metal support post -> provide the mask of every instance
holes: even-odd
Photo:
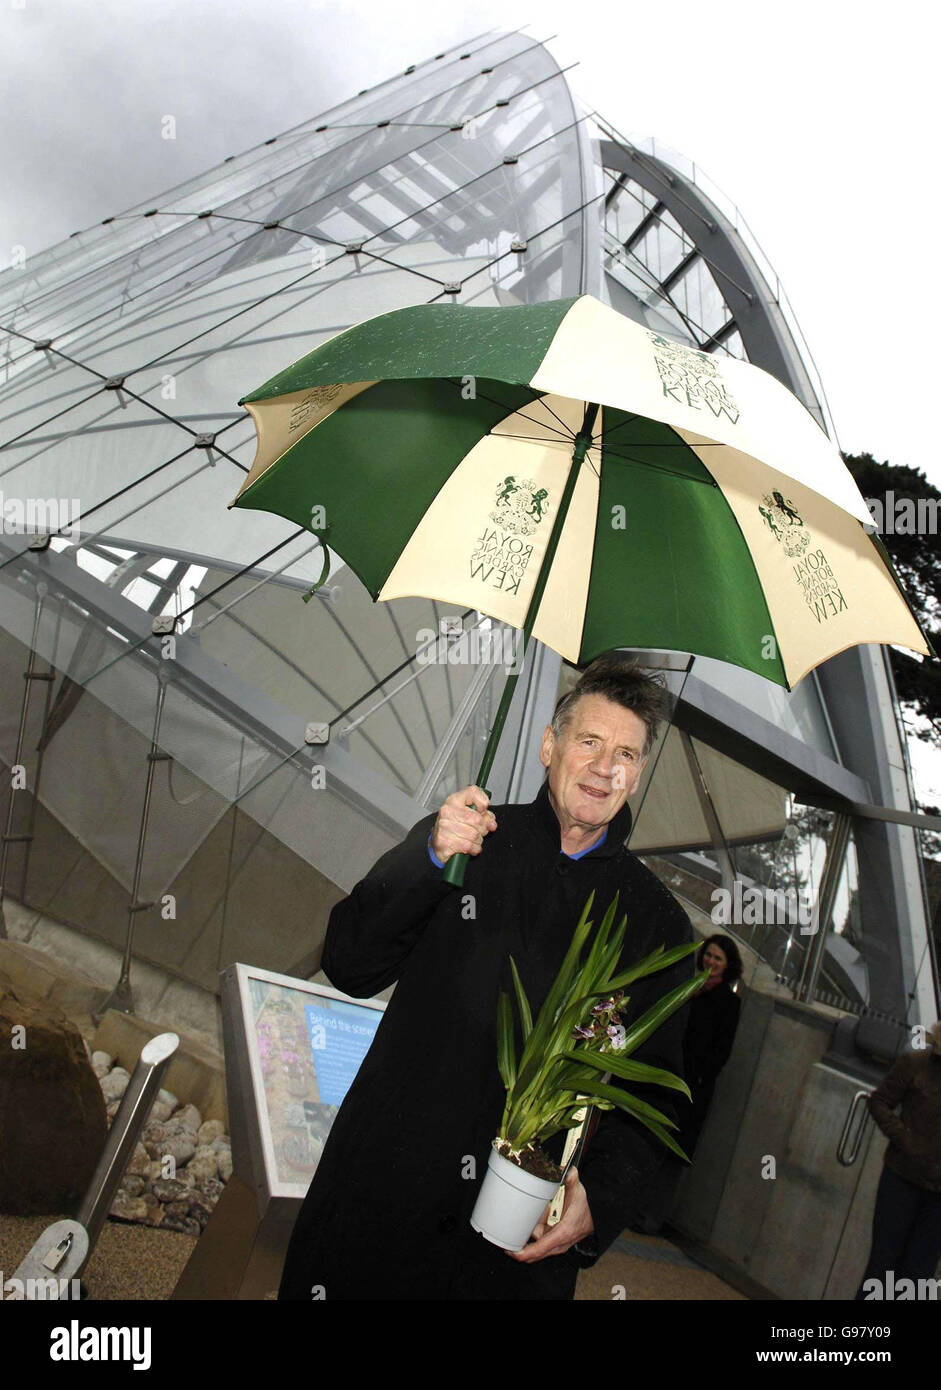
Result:
[[[713,850],[720,868],[722,886],[731,896],[737,872],[717,811],[691,738],[685,730],[678,730],[681,741],[703,815],[711,838]]]
[[[832,911],[849,841],[850,827],[850,816],[836,812],[825,864],[811,922],[812,943],[805,956],[802,973],[795,996],[799,1000],[812,1005],[825,950],[828,925]]]
[[[133,937],[136,914],[152,907],[153,903],[140,903],[139,894],[155,768],[157,761],[169,761],[169,755],[161,753],[158,745],[159,733],[169,674],[163,666],[157,672],[158,687],[151,747],[147,757],[147,772],[143,805],[137,845],[135,868],[130,900],[124,953],[118,982],[92,1016],[98,1023],[110,1007],[126,1013],[133,1013],[133,997],[130,980],[130,969]]]
[[[13,760],[13,768],[21,765],[29,710],[32,683],[37,680],[47,682],[46,716],[49,708],[49,695],[54,677],[54,670],[44,673],[35,671],[36,651],[39,626],[48,589],[46,582],[40,582],[36,587],[36,597],[33,626],[24,683],[16,745]],[[3,908],[5,895],[10,844],[25,843],[27,855],[32,837],[32,821],[26,834],[13,834],[17,792],[26,789],[17,787],[12,777],[4,832],[0,841],[0,939],[8,939]],[[33,788],[34,800],[38,793],[38,785]]]

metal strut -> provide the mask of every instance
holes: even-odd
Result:
[[[140,903],[139,895],[155,768],[158,762],[168,760],[168,755],[160,752],[158,742],[169,672],[162,666],[157,674],[158,686],[151,746],[147,756],[147,770],[143,805],[139,830],[134,875],[129,906],[124,952],[119,979],[115,986],[92,1015],[96,1023],[101,1021],[106,1011],[112,1008],[125,1013],[134,1013],[134,1008],[130,977],[131,954],[136,915],[152,907],[154,903]]]
[[[0,939],[8,939],[4,910],[10,846],[15,843],[25,844],[21,881],[21,898],[25,897],[25,886],[30,850],[34,836],[35,814],[45,744],[41,737],[27,830],[19,835],[13,832],[18,792],[27,792],[29,788],[17,786],[15,777],[11,775],[10,792],[4,831],[0,840]],[[34,618],[24,682],[17,738],[12,767],[21,767],[33,682],[37,681],[45,683],[46,689],[42,726],[44,732],[48,721],[55,670],[51,662],[49,672],[35,671],[39,627],[48,590],[47,584],[42,580],[36,587]]]

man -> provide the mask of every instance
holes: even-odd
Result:
[[[633,819],[626,799],[636,790],[662,716],[663,687],[614,654],[593,663],[558,707],[544,735],[540,757],[549,777],[532,803],[491,808],[485,791],[472,786],[448,797],[437,814],[418,822],[400,847],[389,851],[330,915],[322,966],[336,988],[362,998],[398,982],[380,1027],[336,1120],[292,1235],[279,1296],[283,1299],[571,1299],[578,1269],[592,1264],[636,1214],[639,1194],[668,1151],[644,1127],[619,1111],[605,1112],[579,1171],[569,1172],[562,1219],[512,1256],[475,1233],[468,1223],[506,1098],[497,1067],[495,1018],[498,991],[508,983],[508,956],[513,954],[535,1016],[556,975],[585,902],[593,889],[595,922],[617,893],[628,922],[622,969],[661,945],[666,949],[693,940],[689,920],[666,888],[623,845]],[[686,1008],[676,1013],[634,1054],[643,1061],[681,1074]],[[694,972],[688,958],[633,985],[627,1022]],[[459,851],[470,856],[462,889],[443,883],[440,867]],[[638,1086],[637,1093],[672,1115],[669,1090]]]

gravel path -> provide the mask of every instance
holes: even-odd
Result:
[[[91,1300],[164,1300],[169,1298],[196,1244],[197,1237],[182,1233],[107,1218],[92,1255],[81,1277]],[[0,1214],[0,1270],[7,1280],[46,1227],[71,1213],[57,1215],[24,1217]]]

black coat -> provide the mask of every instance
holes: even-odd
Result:
[[[553,981],[591,888],[596,890],[593,918],[597,923],[617,890],[628,921],[622,968],[655,949],[693,941],[689,919],[659,880],[623,845],[632,820],[627,804],[609,826],[606,841],[575,861],[560,851],[560,828],[544,785],[532,804],[494,807],[498,828],[469,863],[463,888],[446,886],[426,851],[434,816],[420,820],[400,846],[388,852],[330,915],[322,966],[336,989],[364,998],[398,982],[374,1041],[337,1116],[292,1235],[279,1297],[309,1300],[318,1285],[326,1299],[571,1299],[578,1268],[592,1263],[635,1216],[640,1195],[667,1150],[641,1125],[617,1111],[605,1112],[580,1169],[596,1230],[584,1248],[523,1266],[472,1230],[468,1223],[506,1097],[497,1067],[495,1020],[498,989],[510,985],[508,954],[514,957],[535,1016]],[[686,1005],[635,1053],[636,1058],[681,1074]],[[627,1022],[693,973],[693,955],[633,986]],[[671,1091],[647,1086],[635,1091],[672,1116]]]
[[[722,981],[710,990],[699,990],[690,1003],[687,1029],[683,1044],[685,1076],[692,1095],[692,1103],[682,1101],[679,1109],[680,1131],[677,1140],[691,1158],[710,1105],[716,1081],[731,1052],[740,1016],[741,1000],[726,981]]]

